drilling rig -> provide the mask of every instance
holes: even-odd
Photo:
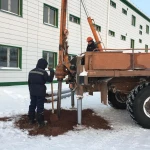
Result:
[[[76,91],[77,99],[77,123],[81,125],[82,123],[82,103],[83,93],[88,91],[91,96],[95,92],[99,91],[101,94],[101,102],[106,105],[108,104],[114,108],[119,109],[126,109],[129,111],[131,118],[135,121],[140,125],[145,128],[150,128],[150,64],[150,53],[136,53],[136,49],[106,49],[102,47],[101,42],[98,36],[92,19],[87,15],[87,20],[91,29],[99,50],[98,52],[85,52],[84,55],[85,60],[84,64],[81,63],[84,56],[77,56],[76,59],[70,61],[68,54],[68,48],[67,37],[69,32],[66,28],[67,1],[67,0],[61,0],[61,10],[60,29],[59,52],[59,62],[56,68],[55,75],[58,81],[58,88],[57,109],[57,113],[59,118],[61,114],[61,98],[62,82],[65,77],[68,76],[67,82],[74,95],[74,90]],[[132,50],[132,53],[123,53],[127,50]],[[82,5],[83,4],[82,0],[81,1]],[[87,13],[85,9],[86,15]]]
[[[58,81],[58,92],[57,105],[57,109],[58,117],[60,117],[60,113],[61,107],[60,109],[61,103],[61,98],[62,82],[65,77],[68,76],[68,78],[67,82],[72,91],[72,95],[73,93],[73,89],[75,88],[76,84],[76,72],[77,70],[76,65],[76,61],[78,60],[69,61],[68,50],[68,46],[67,37],[69,33],[67,29],[66,30],[66,25],[67,7],[67,0],[62,0],[61,3],[61,12],[60,27],[60,31],[59,48],[59,62],[56,68],[56,70],[55,75]],[[102,46],[101,46],[99,38],[96,32],[95,28],[93,24],[93,20],[88,15],[87,19],[94,37],[97,43],[97,47],[98,47],[100,51],[103,51]],[[84,7],[84,3],[82,1],[82,3]],[[87,15],[87,12],[86,13]]]

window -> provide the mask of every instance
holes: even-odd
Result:
[[[74,23],[80,24],[80,18],[70,14],[69,16],[69,20]]]
[[[139,34],[142,35],[142,31],[139,31]]]
[[[123,7],[122,9],[122,13],[126,15],[127,15],[127,9],[126,11]]]
[[[95,28],[98,32],[101,32],[101,26],[94,24]]]
[[[142,43],[142,39],[139,39],[139,43]]]
[[[16,47],[6,46],[0,45],[0,67],[8,67],[17,68],[21,68],[21,54],[22,56],[21,52],[22,52],[21,48]]]
[[[139,27],[142,31],[143,28],[141,24]]]
[[[145,45],[145,52],[148,52],[148,45]]]
[[[149,27],[150,26],[146,25],[146,33],[149,34]]]
[[[57,64],[57,53],[53,52],[45,51],[43,51],[43,57],[46,61],[47,59],[48,65],[49,66],[53,68],[55,68]]]
[[[121,40],[126,41],[126,36],[121,35]]]
[[[58,9],[55,8],[47,5],[45,3],[44,6],[44,17],[43,15],[44,19],[44,23],[55,27],[58,27]]]
[[[110,30],[109,31],[109,35],[115,37],[115,32],[114,32]]]
[[[0,10],[4,11],[17,15],[22,16],[22,0],[0,0]]]
[[[136,24],[136,18],[133,14],[132,16],[132,25],[135,26]]]
[[[110,1],[110,5],[115,8],[116,8],[116,3],[111,0]]]
[[[134,50],[134,41],[135,40],[131,39],[131,43],[130,48],[133,48]]]

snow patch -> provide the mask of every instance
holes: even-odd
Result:
[[[0,150],[5,150],[9,149],[14,150],[29,150],[27,149],[36,150],[42,150],[40,149],[49,150],[71,150],[106,150],[150,150],[150,130],[144,129],[139,126],[135,123],[134,123],[126,110],[116,110],[110,107],[111,106],[106,106],[100,103],[100,93],[95,91],[93,96],[89,96],[85,93],[82,101],[83,105],[83,109],[89,108],[94,110],[95,114],[103,117],[108,120],[113,128],[113,130],[102,130],[86,129],[79,131],[71,131],[57,137],[50,137],[38,136],[34,137],[28,136],[27,132],[16,128],[14,128],[13,121],[4,122],[0,122],[0,141],[2,141],[0,145]],[[27,84],[22,86],[18,86],[0,87],[0,117],[9,116],[14,116],[18,114],[27,114],[30,101],[29,93]],[[71,98],[69,97],[62,100],[62,108],[71,108]],[[45,109],[51,109],[51,104],[45,104]],[[63,89],[68,88],[67,84],[63,83]],[[58,90],[57,89],[58,84],[54,84],[54,90]],[[75,107],[77,107],[77,99],[75,96]],[[47,84],[47,89],[50,90],[49,84]],[[58,103],[54,102],[55,109]]]

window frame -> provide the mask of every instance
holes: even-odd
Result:
[[[146,33],[149,34],[149,25],[146,25]]]
[[[143,26],[141,25],[139,27],[141,31],[143,28]]]
[[[131,25],[135,27],[136,25],[136,16],[132,15],[131,21]]]
[[[139,29],[139,34],[142,35],[142,31],[140,30]]]
[[[46,25],[53,27],[58,28],[58,21],[59,15],[58,17],[59,11],[58,9],[54,7],[44,3],[43,6],[43,24]],[[50,9],[55,10],[56,14],[56,25],[51,24],[46,22],[44,22],[44,12],[45,8],[44,10],[45,6],[49,8]],[[48,15],[48,17],[49,17],[49,16]],[[49,21],[49,18],[48,19]]]
[[[14,46],[6,45],[0,44],[0,46],[2,46],[10,48],[18,48],[19,53],[18,56],[18,60],[19,58],[18,63],[18,67],[1,67],[0,65],[0,70],[4,70],[2,69],[7,70],[19,70],[17,69],[21,70],[22,68],[22,47]],[[7,59],[8,59],[8,58],[7,57]]]
[[[125,15],[127,15],[127,10],[123,8],[122,9],[122,13]]]
[[[122,35],[121,36],[121,40],[126,41],[126,36]]]
[[[130,48],[133,49],[135,48],[135,40],[133,39],[130,40]],[[133,47],[132,47],[132,44],[133,44]],[[132,42],[133,42],[133,43]]]
[[[110,0],[110,6],[111,6],[116,9],[116,3],[114,1]]]
[[[19,0],[19,6],[18,11],[19,9],[19,14],[17,14],[13,12],[6,10],[2,9],[1,6],[1,0],[0,1],[0,11],[6,13],[16,16],[21,17],[23,17],[23,0]]]
[[[93,24],[97,32],[101,32],[101,26],[97,25],[98,24]],[[98,30],[99,27],[100,30]]]
[[[42,58],[44,58],[44,52],[53,53],[54,57],[54,58],[53,65],[54,63],[53,69],[55,69],[57,65],[57,52],[50,51],[46,50],[43,50],[42,54]],[[46,60],[47,62],[47,59]],[[49,65],[49,62],[48,63]]]
[[[148,53],[148,46],[149,45],[145,44],[145,52]]]
[[[69,14],[69,21],[76,24],[80,25],[80,18],[71,14]],[[78,20],[78,22],[75,22],[70,19],[70,17],[74,17],[73,18]]]
[[[109,36],[115,37],[115,32],[111,30],[109,30],[108,33]]]
[[[139,39],[139,43],[142,43],[142,39]]]

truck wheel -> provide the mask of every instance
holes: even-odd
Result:
[[[135,122],[144,128],[146,128],[150,129],[150,83],[144,83],[140,85],[139,85],[132,90],[127,99],[127,110],[129,111],[130,115]]]
[[[117,109],[126,109],[126,96],[125,95],[120,93],[121,92],[116,91],[118,92],[114,93],[112,91],[108,91],[108,104],[114,108]]]

